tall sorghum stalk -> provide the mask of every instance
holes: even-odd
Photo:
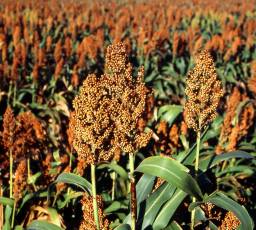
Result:
[[[4,211],[3,204],[0,204],[0,229],[2,229],[4,221],[4,214],[3,216]],[[0,197],[4,196],[3,195],[2,182],[2,181],[0,181]]]
[[[195,170],[195,174],[196,178],[198,176],[199,162],[200,148],[200,144],[201,132],[199,131],[197,131],[196,148],[196,156],[194,168]],[[191,215],[191,229],[194,229],[195,219],[195,209],[193,209]],[[196,202],[196,198],[194,196],[192,199],[192,202]]]
[[[97,230],[100,230],[100,228],[98,212],[97,196],[96,189],[96,179],[95,168],[95,164],[91,164],[91,175],[92,191],[93,203],[93,207],[94,219]]]
[[[9,152],[9,163],[10,161],[9,170],[10,175],[9,182],[9,191],[10,189],[9,193],[9,197],[12,198],[13,196],[13,162],[12,147]]]
[[[10,185],[9,185],[10,187],[10,195],[9,193],[10,198],[13,198],[13,160],[12,147],[11,147],[9,152],[10,170],[10,183],[9,181]],[[12,209],[12,215],[11,224],[11,228],[13,228],[14,222],[15,211],[16,205],[16,200],[14,200],[14,205]]]
[[[217,108],[220,99],[223,94],[221,83],[217,78],[216,70],[214,66],[214,63],[210,55],[207,51],[202,51],[196,58],[196,65],[188,74],[186,82],[186,87],[185,92],[187,96],[187,100],[185,106],[185,120],[189,128],[192,128],[197,134],[197,140],[196,157],[194,166],[195,170],[195,176],[198,177],[199,160],[200,146],[200,142],[201,130],[210,122],[216,117],[217,113]],[[191,229],[194,229],[195,223],[195,208],[191,214]],[[193,196],[192,200],[194,203],[197,199]]]
[[[136,192],[136,188],[134,174],[134,155],[135,154],[131,153],[129,155],[129,159],[130,177],[130,198],[131,216],[131,229],[134,230],[136,229],[136,225],[137,209]]]

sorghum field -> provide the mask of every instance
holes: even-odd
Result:
[[[70,230],[150,230],[209,229],[218,230],[253,230],[256,217],[256,28],[256,0],[148,0],[98,1],[62,0],[1,0],[0,5],[0,229],[7,230]]]

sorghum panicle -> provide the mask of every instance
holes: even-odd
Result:
[[[196,58],[196,65],[188,74],[186,82],[186,87],[185,92],[188,98],[185,107],[185,120],[189,128],[193,128],[195,131],[199,131],[216,117],[217,113],[217,107],[221,98],[223,94],[221,83],[218,79],[216,71],[213,60],[210,55],[207,51],[202,51]]]
[[[137,128],[137,124],[144,112],[148,90],[142,81],[144,73],[142,68],[139,70],[137,78],[133,80],[132,73],[132,68],[128,60],[124,46],[121,42],[108,47],[106,56],[105,73],[99,78],[93,74],[88,76],[81,87],[79,95],[74,99],[73,104],[75,109],[73,129],[74,136],[73,145],[77,152],[79,157],[85,159],[88,164],[96,163],[102,161],[107,161],[113,158],[118,159],[120,155],[121,151],[128,153],[135,152],[140,148],[145,146],[151,136],[151,133],[145,133]]]
[[[94,219],[93,208],[93,199],[91,196],[85,195],[84,195],[82,201],[81,199],[83,215],[83,219],[80,225],[79,230],[95,230],[96,228]],[[108,230],[109,229],[109,222],[103,212],[103,201],[101,196],[99,194],[96,199],[97,199],[98,208],[98,212],[100,223],[100,229]]]
[[[14,198],[17,200],[21,199],[24,191],[27,185],[27,164],[26,160],[22,160],[18,165],[17,168],[15,172],[15,176],[14,180],[13,187]]]

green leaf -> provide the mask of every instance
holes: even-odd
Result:
[[[202,197],[202,193],[197,183],[194,179],[189,173],[188,175],[189,169],[187,168],[177,161],[173,159],[166,157],[158,156],[154,156],[145,159],[141,163],[136,170],[137,171],[159,177],[165,180],[169,183],[177,187],[187,193],[191,195],[196,197],[200,201]]]
[[[80,176],[72,173],[66,173],[64,172],[59,175],[55,181],[55,183],[65,183],[74,185],[84,190],[84,191],[88,191],[91,195],[91,183],[87,181],[87,180]]]
[[[201,170],[206,171],[206,170],[211,168],[223,161],[228,160],[234,158],[252,159],[253,157],[252,155],[243,151],[232,151],[234,152],[224,153],[223,153],[220,155],[207,156],[206,158],[200,160],[199,167]]]
[[[48,192],[46,191],[37,191],[39,192],[30,193],[25,195],[22,199],[22,201],[17,212],[18,213],[20,212],[26,203],[30,200],[35,197],[40,197],[40,198],[44,197],[44,198],[48,196]]]
[[[27,228],[27,230],[62,230],[62,228],[54,224],[50,223],[46,221],[40,220],[36,220],[32,222]]]
[[[13,207],[14,203],[14,199],[4,197],[0,197],[0,203],[4,205],[10,205],[8,206]]]
[[[104,213],[111,213],[123,208],[126,209],[127,209],[127,205],[122,203],[123,202],[115,201],[109,205],[104,211]]]
[[[153,229],[158,230],[160,230],[166,227],[173,216],[175,212],[179,206],[186,196],[187,194],[181,190],[179,189],[177,189],[171,198],[166,203],[161,209],[156,218],[153,225]]]
[[[151,192],[154,185],[155,177],[150,175],[144,174],[140,179],[137,184],[136,187],[137,202],[138,204],[142,202],[142,201],[146,199],[150,192]]]
[[[245,207],[239,204],[230,198],[225,195],[221,192],[215,192],[209,196],[205,197],[203,201],[205,203],[209,202],[214,204],[217,206],[229,211],[233,212],[239,220],[240,220],[241,224],[239,227],[239,229],[243,230],[244,229],[248,230],[252,230],[254,229],[254,225],[253,221],[250,216]],[[194,202],[196,203],[192,203],[189,208],[190,210],[203,203],[201,202]]]
[[[27,180],[28,184],[35,184],[37,180],[41,175],[43,173],[40,172],[38,172],[33,175],[29,177],[28,178]]]
[[[196,145],[197,147],[196,143],[194,143],[191,148],[187,151],[184,151],[184,153],[180,154],[179,153],[176,159],[180,162],[185,165],[192,165],[195,159],[196,151]],[[201,137],[200,148],[204,142],[208,137],[209,127],[207,127],[202,134]]]
[[[161,107],[160,106],[158,113],[158,118],[159,118],[168,122],[170,126],[171,125],[177,117],[183,110],[183,106],[177,105],[165,105]]]
[[[142,203],[141,205],[145,206],[145,208],[140,207],[141,210],[145,209],[145,213],[140,213],[141,217],[142,218],[138,219],[138,223],[139,225],[142,221],[142,229],[144,229],[151,226],[163,204],[172,196],[175,191],[175,187],[167,183],[165,183],[159,187],[153,194],[151,194],[144,204]]]
[[[131,230],[130,225],[127,224],[123,224],[119,226],[114,229],[115,230]]]
[[[237,166],[231,166],[215,174],[217,176],[215,177],[220,177],[226,174],[231,174],[231,173],[233,174],[247,176],[247,177],[254,174],[255,172],[255,167],[251,167],[247,165],[239,165]]]
[[[11,223],[12,207],[8,205],[7,205],[5,209],[5,215],[4,220],[5,220],[3,228],[3,230],[11,230]]]
[[[113,170],[118,174],[124,179],[128,179],[128,175],[126,171],[120,166],[115,162],[112,162],[108,164],[102,164],[97,167],[99,169],[108,168]]]
[[[83,196],[85,194],[82,192],[75,192],[71,190],[69,193],[64,194],[64,200],[62,200],[58,199],[57,203],[58,205],[58,209],[62,209],[63,208],[73,199]]]

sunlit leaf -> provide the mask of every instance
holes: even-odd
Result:
[[[84,190],[84,191],[88,191],[91,195],[91,183],[89,182],[84,178],[78,175],[72,173],[68,173],[64,172],[59,175],[55,181],[55,183],[65,183],[74,185]]]
[[[189,194],[196,197],[199,201],[202,197],[202,193],[197,183],[189,173],[189,169],[187,168],[177,161],[168,157],[155,156],[144,159],[141,163],[136,170],[137,171],[159,177],[165,180],[169,183]]]

